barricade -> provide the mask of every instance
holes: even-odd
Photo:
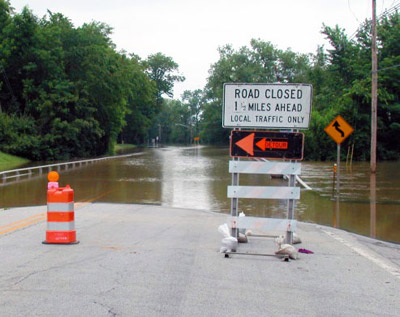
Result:
[[[54,172],[50,172],[48,178],[50,182],[49,183],[47,193],[47,221],[46,240],[42,242],[45,244],[75,244],[80,243],[76,239],[74,208],[74,190],[68,185],[65,187],[58,187],[58,182],[57,184],[58,177],[54,177]]]

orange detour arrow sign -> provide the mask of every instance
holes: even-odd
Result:
[[[247,153],[252,156],[254,155],[254,139],[255,133],[252,133],[250,134],[239,141],[235,143],[236,145],[242,149]]]
[[[301,160],[303,157],[304,141],[304,133],[281,132],[261,131],[243,131],[233,130],[231,133],[231,156],[234,157],[269,158],[284,159]]]
[[[324,130],[337,144],[341,144],[354,130],[339,114]]]
[[[266,138],[264,138],[262,139],[256,143],[256,146],[260,148],[262,151],[266,151],[267,148],[272,149],[288,149],[288,142],[286,141],[267,141]]]
[[[267,147],[266,144],[266,140],[264,137],[263,140],[262,138],[260,142],[259,140],[256,144],[256,146],[260,148],[263,151],[265,151]]]

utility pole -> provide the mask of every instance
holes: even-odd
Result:
[[[377,137],[377,88],[378,84],[377,61],[377,52],[376,39],[377,35],[376,24],[376,0],[372,0],[372,79],[371,102],[371,152],[370,165],[371,173],[376,173],[376,159]]]

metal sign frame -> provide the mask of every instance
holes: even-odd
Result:
[[[294,210],[295,200],[300,199],[300,188],[296,186],[295,177],[301,173],[301,163],[293,161],[291,162],[270,162],[238,161],[239,158],[235,157],[229,164],[229,172],[232,173],[232,185],[227,187],[227,197],[231,199],[231,215],[235,220],[238,215],[238,201],[240,198],[261,199],[287,199],[288,203],[287,221],[290,223],[294,220]],[[288,177],[288,186],[239,186],[239,177],[240,173],[247,174],[274,174],[278,172],[285,173]],[[286,232],[286,239],[287,243],[291,244],[293,240],[293,227],[289,226]],[[238,228],[236,225],[232,227],[232,236],[237,237],[238,235]],[[267,221],[272,218],[263,218]]]

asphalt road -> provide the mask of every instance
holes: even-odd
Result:
[[[226,221],[227,215],[209,212],[144,205],[112,204],[94,203],[75,207],[77,238],[81,243],[74,245],[44,245],[46,225],[45,218],[46,206],[0,210],[0,316],[269,316],[400,316],[400,246],[366,238],[342,231],[313,224],[298,223],[297,232],[303,241],[300,247],[312,250],[315,254],[301,254],[299,260],[286,262],[274,257],[248,256],[237,255],[227,258],[218,252],[222,237],[216,228]],[[248,244],[240,244],[239,252],[273,253],[277,248],[271,239],[252,237]]]

